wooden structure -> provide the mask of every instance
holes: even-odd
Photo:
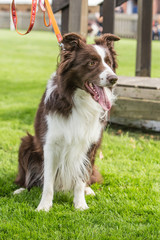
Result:
[[[152,31],[152,12],[153,0],[139,0],[138,3],[138,32],[137,37],[138,35],[137,46],[137,50],[136,69],[136,76],[149,76],[150,78],[151,72],[151,51]]]
[[[153,0],[139,0],[138,3],[138,23],[137,36],[138,36],[137,40],[136,71],[136,76],[146,76],[150,77],[151,73],[151,51],[152,31],[152,12]],[[123,2],[126,2],[126,0],[104,0],[103,4],[101,4],[101,15],[103,12],[103,19],[104,17],[103,26],[103,32],[105,33],[107,32],[114,33],[114,12],[115,6],[117,6]]]
[[[68,28],[69,24],[69,0],[59,0],[57,1],[53,1],[52,6],[53,12],[55,13],[61,10],[62,11],[61,18],[61,30],[62,34],[69,32],[69,26]]]
[[[59,0],[57,1],[53,1],[53,5],[52,3],[54,13],[55,13],[61,10],[62,12],[62,19],[61,17],[62,23],[62,30],[61,28],[62,34],[69,32],[76,32],[80,34],[85,37],[87,36],[87,32],[88,14],[88,1],[84,0]]]
[[[114,0],[104,0],[103,5],[103,32],[106,33],[114,33],[114,22],[115,16],[114,18],[115,13],[116,1]]]
[[[62,15],[61,19],[62,25],[61,23],[62,30],[61,28],[62,34],[69,32],[75,32],[79,33],[84,36],[88,35],[87,34],[88,13],[88,1],[86,0],[53,0],[52,6],[54,14],[55,13],[59,11],[62,11]],[[113,33],[114,31],[114,8],[117,6],[128,0],[104,0],[104,6],[103,8],[103,4],[101,4],[101,10],[102,12],[104,8],[103,16],[104,16],[104,22],[107,23],[103,26],[105,31],[103,32],[108,32]]]
[[[114,28],[115,12],[115,7],[119,6],[128,0],[104,0],[100,5],[100,15],[103,16],[103,32],[106,33],[114,33]]]
[[[111,112],[111,121],[117,123],[124,125],[135,126],[150,128],[151,130],[160,131],[160,79],[153,79],[149,78],[151,69],[151,45],[152,23],[152,6],[153,0],[138,0],[138,26],[137,33],[138,37],[137,42],[136,76],[144,76],[142,77],[119,77],[118,86],[117,84],[116,90],[118,97],[116,104],[113,108]],[[86,11],[87,7],[84,2],[86,0],[55,0],[53,5],[54,13],[62,9],[62,32],[74,31],[85,35],[85,31],[82,30],[82,22],[84,25],[83,18],[87,26],[87,18],[86,20],[87,13]],[[114,11],[115,7],[128,0],[104,0],[101,6],[101,13],[103,16],[103,32],[106,33],[107,32],[114,33]]]
[[[85,37],[87,36],[88,24],[88,1],[84,0],[70,0],[69,21],[69,32],[73,31],[78,33]]]
[[[143,128],[148,128],[155,131],[160,131],[160,78],[138,77],[126,77],[122,76],[124,77],[119,77],[118,83],[115,90],[118,97],[116,104],[112,109],[111,114],[111,121],[117,123],[124,125],[138,127]]]

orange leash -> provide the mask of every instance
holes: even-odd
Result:
[[[51,26],[52,22],[51,24],[51,20],[49,17],[49,24],[47,24],[45,16],[46,8],[45,7],[45,3],[44,1],[44,5],[43,5],[41,0],[39,0],[39,4],[42,11],[44,15],[44,23],[46,27],[47,27]]]
[[[57,38],[59,44],[62,40],[63,39],[59,29],[55,18],[51,7],[48,0],[44,0],[44,2],[45,2],[49,17],[50,21],[51,20],[53,28]]]
[[[33,28],[36,16],[37,2],[37,0],[32,0],[31,15],[30,20],[30,24],[28,29],[27,32],[23,33],[20,33],[17,28],[17,21],[18,21],[17,17],[15,4],[14,0],[12,2],[12,7],[11,5],[12,11],[12,17],[15,28],[18,34],[23,35],[25,35],[29,33],[32,29]]]
[[[39,4],[42,11],[44,15],[44,23],[46,27],[50,26],[52,23],[53,28],[57,38],[58,42],[62,48],[61,40],[62,42],[62,38],[63,39],[59,29],[55,18],[53,13],[52,9],[48,0],[44,0],[44,5],[43,5],[41,0],[39,0]],[[37,4],[37,0],[32,0],[31,15],[30,20],[30,24],[28,29],[27,32],[23,33],[20,33],[17,28],[17,21],[18,21],[16,12],[15,1],[13,0],[12,3],[12,7],[11,5],[12,11],[12,17],[15,28],[18,34],[23,35],[25,35],[29,33],[32,29],[34,25],[36,16]],[[45,16],[46,8],[48,13],[49,19],[49,24],[47,24]]]

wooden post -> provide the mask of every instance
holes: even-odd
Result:
[[[70,0],[69,6],[70,4],[69,11],[69,32],[75,32],[79,34],[80,34],[85,37],[87,36],[88,20],[88,1],[86,0]]]
[[[114,17],[115,11],[116,1],[114,0],[104,0],[103,5],[103,33],[114,33]]]
[[[58,11],[62,10],[61,21],[61,30],[62,34],[66,33],[68,32],[69,16],[69,0],[56,0],[52,1],[52,8],[54,13],[58,12]]]
[[[61,10],[69,5],[69,0],[55,0],[53,1],[52,2],[52,6],[54,14],[55,13]]]
[[[138,21],[137,40],[137,48],[136,67],[136,76],[146,76],[150,77],[151,73],[151,51],[152,31],[152,10],[153,0],[138,0]]]
[[[61,31],[62,35],[69,32],[69,27],[68,29],[69,21],[69,6],[67,6],[67,7],[62,9],[61,24]]]

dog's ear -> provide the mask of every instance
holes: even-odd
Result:
[[[113,62],[113,69],[115,73],[117,66],[118,68],[118,65],[117,61],[116,56],[117,55],[115,50],[114,47],[114,41],[117,41],[121,39],[117,36],[109,33],[105,33],[107,34],[103,34],[100,38],[95,39],[95,43],[98,45],[101,45],[108,48],[111,54],[111,55]]]
[[[112,43],[115,41],[117,41],[121,39],[117,36],[113,34],[107,33],[105,34],[104,34],[99,38],[95,39],[95,43],[98,45],[107,45],[109,47],[114,44]]]
[[[85,45],[83,44],[86,44],[86,40],[82,37],[79,35],[75,33],[67,33],[69,34],[65,34],[64,33],[62,42],[64,45],[64,49],[67,50],[71,51],[77,49],[77,48],[81,48]]]
[[[70,68],[75,60],[76,56],[76,50],[82,48],[86,45],[86,40],[79,35],[75,33],[68,33],[63,35],[63,39],[61,43],[64,45],[60,54],[61,54],[61,59],[58,70],[60,75],[61,74],[62,74]]]
[[[102,39],[104,39],[106,41],[116,41],[120,40],[120,37],[117,36],[113,34],[107,33],[102,35]]]

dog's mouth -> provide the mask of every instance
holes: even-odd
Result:
[[[111,102],[110,102],[108,97],[103,87],[98,86],[92,83],[87,82],[86,81],[85,86],[87,90],[91,95],[94,100],[100,104],[102,108],[106,111],[109,111],[111,108]]]

